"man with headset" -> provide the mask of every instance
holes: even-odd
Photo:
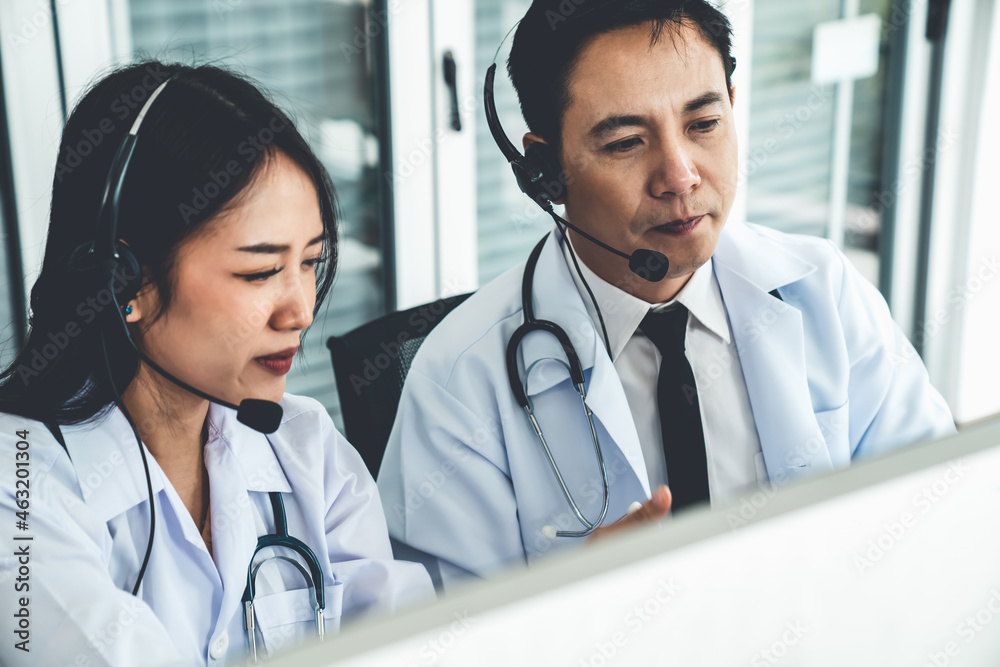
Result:
[[[492,68],[487,78],[487,118],[524,191],[551,214],[551,202],[566,204],[566,217],[535,249],[526,265],[513,268],[475,293],[428,336],[410,369],[378,479],[396,553],[421,559],[440,583],[489,573],[621,526],[655,519],[690,506],[732,500],[765,484],[779,484],[849,465],[851,461],[954,432],[952,417],[911,345],[893,322],[883,298],[829,241],[788,235],[727,218],[736,193],[737,167],[731,28],[725,16],[706,2],[623,0],[574,4],[572,13],[556,0],[535,0],[515,33],[508,68],[529,128],[523,157],[506,141],[491,109]]]

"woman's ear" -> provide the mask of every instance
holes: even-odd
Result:
[[[138,324],[144,319],[149,320],[155,313],[159,312],[160,302],[158,289],[155,283],[151,278],[151,274],[146,267],[142,267],[141,287],[135,297],[125,304],[121,304],[126,322],[130,324]]]

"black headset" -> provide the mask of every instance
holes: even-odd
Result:
[[[128,342],[138,356],[154,370],[173,383],[205,399],[236,410],[238,420],[256,430],[266,434],[276,431],[282,419],[282,409],[277,403],[258,399],[245,399],[237,406],[210,395],[191,386],[167,372],[142,352],[132,336],[122,306],[136,297],[142,284],[141,264],[129,247],[118,239],[118,222],[123,185],[137,142],[139,129],[152,104],[174,77],[170,76],[160,83],[145,102],[114,156],[105,184],[98,216],[98,222],[93,240],[79,245],[69,258],[69,278],[76,279],[87,288],[100,289],[111,288],[113,318],[120,324]],[[109,383],[117,405],[127,419],[137,442],[145,472],[150,509],[150,523],[148,543],[143,561],[132,591],[133,596],[137,594],[151,554],[155,529],[155,505],[146,453],[136,426],[123,401],[112,372],[104,327],[99,326],[101,352]],[[121,286],[116,290],[110,284],[117,278]]]
[[[98,216],[98,222],[93,241],[83,243],[74,250],[69,261],[69,276],[80,280],[83,285],[97,289],[110,288],[113,316],[120,323],[130,344],[141,357],[145,357],[133,340],[119,300],[119,294],[125,303],[136,297],[141,286],[141,266],[133,252],[117,238],[118,218],[123,184],[135,147],[139,128],[153,102],[169,82],[168,77],[148,98],[114,156],[105,184]],[[135,423],[125,406],[115,382],[107,348],[105,330],[99,323],[100,347],[109,383],[116,403],[126,417],[138,445],[145,473],[150,510],[150,527],[146,551],[132,591],[132,595],[137,595],[150,558],[155,530],[155,504],[147,458]],[[117,276],[122,286],[116,291],[110,285]]]
[[[259,399],[244,399],[238,406],[202,391],[175,377],[150,359],[138,346],[133,338],[121,306],[136,297],[142,284],[141,265],[129,247],[118,239],[117,232],[123,184],[137,143],[139,128],[154,101],[173,77],[164,80],[145,102],[114,157],[104,188],[94,240],[82,244],[75,249],[69,260],[70,274],[80,278],[85,284],[101,288],[109,285],[117,276],[122,286],[117,290],[111,289],[114,314],[129,343],[139,357],[159,374],[180,387],[205,399],[235,410],[239,421],[264,434],[275,432],[280,424],[282,411],[278,403]]]
[[[511,167],[519,188],[533,200],[559,224],[574,230],[584,238],[613,254],[629,260],[629,269],[638,276],[650,282],[657,282],[665,278],[669,269],[669,262],[666,256],[658,251],[650,249],[638,249],[629,254],[615,248],[594,237],[555,213],[552,207],[553,202],[562,198],[566,192],[565,174],[554,148],[549,144],[538,142],[530,144],[523,155],[517,150],[504,133],[497,114],[493,94],[496,63],[492,63],[487,72],[484,87],[484,104],[487,123],[495,141]]]

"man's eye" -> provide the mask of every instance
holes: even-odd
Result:
[[[604,148],[605,151],[610,152],[615,152],[619,153],[623,152],[627,152],[640,144],[642,140],[636,136],[628,139],[610,144]]]
[[[237,276],[249,282],[262,281],[280,272],[280,268],[274,269],[262,272],[247,274],[234,274]]]
[[[721,121],[720,119],[714,119],[710,120],[695,123],[691,126],[694,131],[703,133],[710,132],[720,125]]]

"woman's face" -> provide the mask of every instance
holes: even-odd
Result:
[[[300,333],[311,323],[316,297],[315,266],[323,251],[323,226],[316,189],[308,173],[279,151],[250,185],[242,202],[211,220],[180,247],[171,275],[172,296],[168,309],[153,323],[159,302],[155,287],[142,291],[127,319],[140,325],[139,345],[152,359],[170,373],[198,389],[236,404],[246,397],[279,401],[285,389],[285,376],[300,345]]]

